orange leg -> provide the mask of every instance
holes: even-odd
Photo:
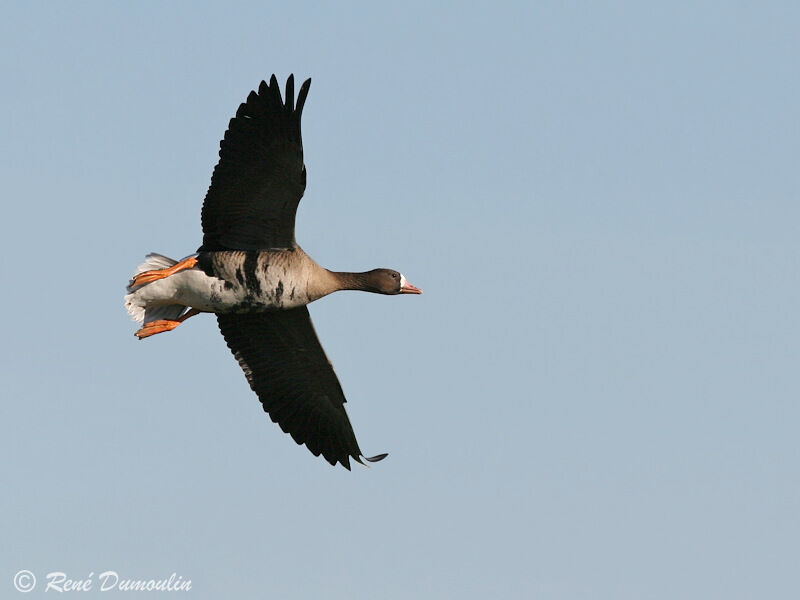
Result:
[[[193,256],[179,262],[173,266],[165,269],[151,270],[140,273],[133,278],[132,286],[139,286],[168,277],[182,270],[193,268],[197,263],[197,259]]]
[[[134,335],[140,339],[140,340],[162,332],[171,331],[187,319],[202,312],[196,309],[192,309],[176,320],[171,320],[163,319],[150,322],[144,325],[144,327],[137,331]]]

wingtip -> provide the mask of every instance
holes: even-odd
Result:
[[[286,81],[285,92],[285,105],[288,112],[294,112],[294,75],[290,74]]]
[[[311,82],[311,78],[307,78],[303,83],[298,92],[296,103],[296,107],[295,111],[299,114],[301,114],[308,94]]]
[[[375,463],[381,461],[387,457],[389,453],[382,453],[371,457],[361,456],[353,456],[354,460],[355,460],[360,464],[369,469],[369,465],[364,463],[363,461],[367,461],[369,463]]]

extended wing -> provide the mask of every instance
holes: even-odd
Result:
[[[293,74],[287,79],[284,103],[277,80],[273,74],[268,85],[263,80],[257,92],[253,91],[239,108],[220,144],[220,160],[215,168],[202,210],[203,243],[199,251],[210,251],[232,249],[249,250],[294,247],[294,230],[296,210],[305,189],[306,177],[303,156],[300,121],[311,80],[306,80],[299,90],[295,104]]]
[[[369,458],[363,456],[344,407],[346,400],[337,377],[316,335],[306,306],[288,310],[260,313],[217,315],[219,327],[228,345],[244,371],[252,389],[256,392],[265,410],[275,422],[299,444],[305,444],[315,456],[321,455],[334,466],[338,462],[350,470],[350,456],[360,463],[362,458],[371,462],[383,459],[385,454]]]

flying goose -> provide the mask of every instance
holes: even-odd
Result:
[[[388,295],[423,293],[396,270],[380,269],[358,273],[329,271],[316,263],[295,241],[295,215],[307,182],[301,138],[301,116],[311,79],[302,83],[295,102],[293,74],[286,81],[285,101],[274,74],[268,86],[264,80],[238,109],[220,145],[220,157],[202,208],[203,242],[196,253],[178,262],[159,254],[149,254],[127,286],[126,306],[131,316],[143,326],[134,334],[140,339],[171,330],[198,313],[215,313],[220,331],[266,411],[274,421],[299,444],[305,444],[316,457],[321,454],[332,466],[340,463],[349,470],[351,457],[360,463],[381,461],[387,454],[363,457],[344,407],[346,400],[336,375],[316,335],[306,305],[338,290],[359,290]]]

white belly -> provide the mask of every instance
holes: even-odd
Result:
[[[209,276],[199,269],[190,269],[179,272],[164,279],[155,281],[142,287],[135,292],[139,300],[146,305],[164,305],[179,304],[206,312],[222,313],[241,312],[255,312],[293,308],[308,304],[311,300],[306,292],[305,285],[301,285],[285,276],[273,286],[268,278],[256,289],[246,287],[235,281],[228,281]]]

